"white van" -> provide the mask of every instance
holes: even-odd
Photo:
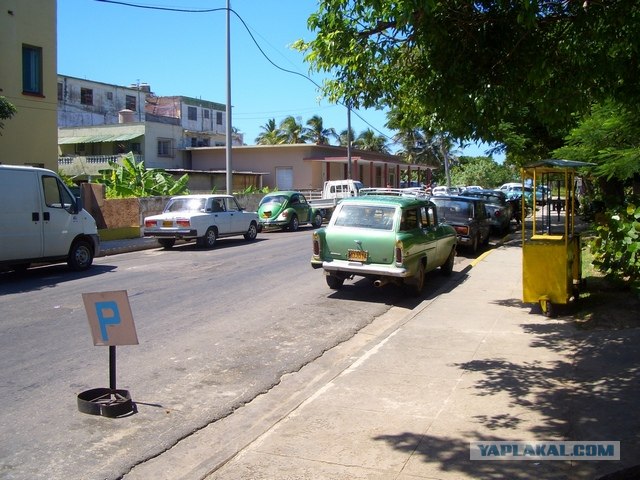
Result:
[[[0,165],[0,267],[23,271],[33,263],[50,263],[66,261],[71,269],[79,271],[90,267],[94,257],[99,251],[99,239],[95,220],[82,206],[80,200],[74,197],[70,191],[53,171],[35,167]]]

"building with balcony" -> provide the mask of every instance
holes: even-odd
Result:
[[[122,86],[67,76],[58,75],[58,133],[59,167],[62,172],[82,180],[98,175],[99,170],[109,168],[109,160],[117,161],[122,155],[132,152],[137,160],[143,162],[147,168],[191,170],[191,155],[189,149],[195,147],[224,146],[226,142],[226,106],[218,103],[182,96],[163,97],[154,95],[149,85],[141,84]],[[242,145],[242,136],[234,135],[233,143]]]

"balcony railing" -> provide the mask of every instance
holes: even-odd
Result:
[[[120,163],[125,154],[118,155],[102,155],[80,156],[59,156],[58,161],[58,168],[59,172],[75,177],[80,176],[92,176],[99,175],[100,170],[108,169],[110,161]],[[135,163],[144,162],[144,155],[134,155]]]

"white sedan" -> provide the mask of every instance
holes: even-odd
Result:
[[[165,207],[162,214],[150,216],[144,219],[144,237],[156,237],[160,245],[167,249],[172,247],[177,240],[195,240],[198,246],[206,248],[213,248],[218,238],[231,236],[242,235],[250,241],[255,239],[259,230],[258,216],[256,212],[247,212],[239,206],[236,199],[231,195],[185,195],[171,198]]]

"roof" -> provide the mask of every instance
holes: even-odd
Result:
[[[416,205],[423,205],[430,202],[427,198],[423,197],[405,196],[368,195],[363,196],[348,197],[341,200],[340,204],[375,205],[386,205],[399,206],[402,208],[407,208]]]
[[[130,140],[141,136],[144,134],[137,132],[121,132],[123,133],[102,134],[84,135],[80,136],[58,137],[58,145],[65,144],[97,143],[123,141]]]
[[[550,167],[563,168],[579,168],[584,167],[595,166],[596,164],[588,162],[575,161],[571,160],[555,159],[547,159],[525,166],[525,168]]]

